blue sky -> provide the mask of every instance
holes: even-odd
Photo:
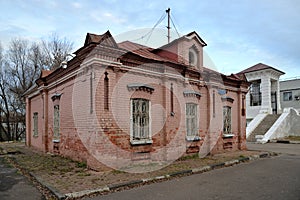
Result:
[[[34,40],[47,37],[53,32],[74,42],[74,50],[82,46],[87,32],[101,34],[108,30],[117,38],[130,36],[129,31],[135,31],[137,36],[147,29],[152,28],[168,7],[170,7],[173,20],[179,33],[186,34],[195,30],[208,45],[205,50],[219,71],[226,74],[236,73],[257,63],[262,62],[279,69],[287,73],[282,78],[300,76],[300,1],[296,0],[203,0],[168,1],[154,0],[149,1],[133,0],[124,1],[112,0],[74,0],[70,1],[66,0],[0,0],[0,40],[4,48],[12,38],[19,37]],[[158,38],[167,43],[165,28],[167,21],[166,19],[157,27],[161,37],[153,34],[150,40]],[[173,33],[171,38],[175,39],[176,34]],[[152,46],[149,40],[147,45]]]

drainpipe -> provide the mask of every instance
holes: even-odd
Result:
[[[27,146],[31,146],[31,116],[30,118],[31,114],[31,103],[29,98],[27,96],[26,101],[26,144]]]
[[[210,128],[211,114],[211,109],[212,111],[211,106],[211,86],[207,85],[206,84],[207,94],[207,106],[208,110],[207,115],[207,136],[205,136],[209,138],[207,139],[208,143],[208,146],[207,144],[208,150],[209,153],[210,149],[210,130],[209,126]]]
[[[43,110],[44,126],[44,146],[45,152],[48,152],[49,151],[48,146],[48,92],[49,91],[45,90],[43,92],[43,102],[44,106]]]
[[[242,128],[241,123],[242,120],[240,119],[243,117],[241,112],[242,108],[241,103],[241,97],[242,99],[241,94],[242,96],[241,91],[238,91],[238,148],[240,151],[242,147],[241,142],[242,141],[241,138],[242,131],[241,126]]]

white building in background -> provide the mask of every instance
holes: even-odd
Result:
[[[252,83],[249,91],[246,96],[246,116],[248,124],[252,120],[259,114],[280,114],[282,111],[280,101],[280,92],[279,79],[281,75],[286,74],[279,70],[267,65],[260,63],[257,64],[242,71],[237,74],[240,75],[244,75],[248,81]]]
[[[252,83],[249,91],[246,97],[246,105],[247,113],[246,115],[247,121],[250,121],[256,117],[259,113],[272,114],[278,114],[282,112],[281,108],[280,99],[279,79],[281,75],[286,74],[279,70],[267,65],[260,63],[257,64],[242,71],[237,74],[244,74],[248,81]]]
[[[299,111],[300,111],[300,77],[296,77],[294,78],[288,79],[280,81],[280,94],[281,104],[282,108],[287,108],[292,107]]]
[[[246,134],[247,140],[251,142],[256,141],[254,142],[266,143],[273,139],[283,138],[289,136],[300,136],[300,115],[298,111],[300,110],[300,78],[296,78],[279,82],[279,77],[285,73],[270,66],[260,63],[257,64],[238,73],[238,76],[244,76],[251,84],[249,91],[246,96],[246,117],[247,121]],[[282,114],[280,115],[274,115],[272,114]]]

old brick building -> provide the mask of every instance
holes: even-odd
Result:
[[[196,32],[192,32],[158,49],[154,49],[127,41],[117,44],[108,31],[102,35],[87,34],[84,46],[75,52],[76,56],[67,63],[67,67],[61,67],[53,71],[43,71],[35,86],[26,92],[26,144],[42,151],[56,153],[81,161],[86,161],[90,167],[97,168],[101,163],[119,169],[124,169],[134,162],[170,162],[185,154],[198,152],[201,156],[226,150],[232,150],[245,149],[246,130],[245,97],[249,85],[245,80],[233,75],[227,76],[207,68],[203,67],[203,48],[206,44]]]

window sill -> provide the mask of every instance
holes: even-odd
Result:
[[[152,144],[153,142],[153,140],[151,139],[139,139],[141,140],[135,139],[131,139],[130,143],[132,144],[130,145],[137,145]]]
[[[232,138],[234,135],[235,134],[223,134],[223,138]]]
[[[59,143],[61,141],[58,139],[53,139],[52,142],[55,143]]]
[[[201,139],[201,137],[197,136],[186,136],[186,141],[200,141]]]

